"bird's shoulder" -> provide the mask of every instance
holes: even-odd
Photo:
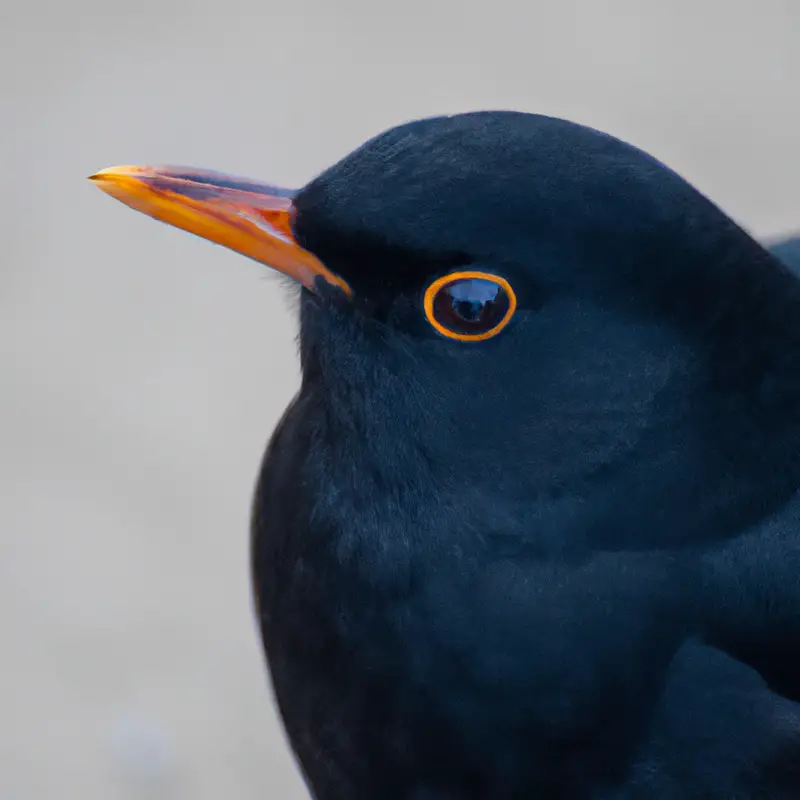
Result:
[[[699,639],[693,639],[686,642],[676,653],[664,677],[663,687],[650,719],[648,731],[637,751],[624,790],[614,797],[622,799],[645,797],[660,800],[706,797],[787,800],[797,797],[800,790],[800,705],[771,690],[758,672],[725,652]]]
[[[793,236],[773,242],[768,245],[770,252],[786,265],[794,274],[800,277],[800,236]]]

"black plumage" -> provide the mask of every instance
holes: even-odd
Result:
[[[280,711],[311,791],[318,800],[420,800],[790,798],[800,797],[800,460],[800,283],[783,262],[800,262],[797,242],[770,253],[684,180],[643,152],[593,130],[546,117],[509,113],[482,113],[419,121],[378,136],[318,178],[296,196],[295,237],[354,289],[352,298],[318,280],[317,294],[303,290],[301,317],[302,387],[271,440],[255,497],[252,554],[259,619]],[[437,334],[422,314],[420,298],[432,279],[470,268],[501,276],[513,284],[519,307],[505,330],[484,342],[461,342]]]
[[[378,136],[297,193],[219,173],[180,167],[115,166],[91,176],[100,188],[134,208],[274,267],[300,282],[302,386],[268,447],[253,504],[252,562],[258,617],[280,711],[309,787],[316,800],[786,800],[800,796],[800,239],[766,249],[675,173],[644,153],[598,131],[542,116],[495,112],[418,121]]]

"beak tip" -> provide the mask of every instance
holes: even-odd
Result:
[[[146,170],[141,167],[126,165],[121,165],[104,168],[88,176],[88,180],[95,182],[100,182],[123,178],[128,178],[140,176]]]
[[[100,180],[109,175],[117,173],[120,171],[120,167],[108,167],[97,171],[89,175],[87,179],[94,181]]]
[[[114,181],[114,177],[119,175],[118,169],[113,167],[100,170],[87,176],[87,180],[99,188],[105,190]]]

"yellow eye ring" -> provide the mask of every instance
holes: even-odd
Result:
[[[506,327],[516,311],[517,301],[515,293],[508,281],[494,274],[478,271],[457,271],[441,277],[432,282],[426,289],[423,302],[425,314],[428,321],[437,332],[448,338],[469,342],[486,340],[495,336]],[[499,290],[495,298],[485,297],[478,300],[485,300],[484,308],[488,310],[483,319],[457,319],[456,303],[458,299],[448,294],[452,304],[449,306],[437,301],[449,287],[472,281],[478,281],[494,284]],[[443,311],[450,315],[451,328],[442,321]],[[459,322],[463,322],[462,329],[458,331]],[[468,296],[463,302],[469,302]],[[487,329],[480,329],[485,325]]]

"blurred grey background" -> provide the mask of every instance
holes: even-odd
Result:
[[[247,530],[250,493],[265,441],[299,381],[294,355],[295,323],[286,291],[254,263],[135,214],[104,196],[84,179],[90,172],[117,163],[183,163],[299,185],[367,137],[411,117],[489,107],[509,107],[564,116],[610,131],[649,150],[688,177],[746,226],[766,237],[800,228],[800,103],[800,4],[795,0],[559,0],[480,3],[355,0],[215,0],[29,0],[0,6],[0,477],[0,800],[184,798],[301,798],[305,795],[275,716],[250,607]]]

